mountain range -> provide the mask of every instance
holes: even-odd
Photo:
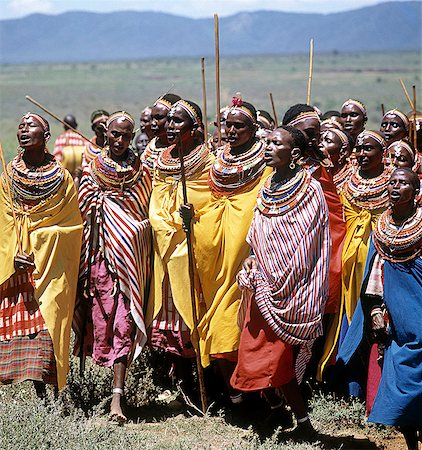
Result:
[[[131,60],[151,58],[212,56],[214,52],[214,22],[212,18],[196,19],[155,12],[134,12],[127,11],[110,13],[70,12],[57,15],[34,14],[18,19],[0,21],[0,64]],[[308,52],[310,38],[315,38],[315,52],[401,51],[420,50],[422,46],[422,2],[417,1],[383,3],[346,12],[326,14],[287,13],[275,11],[246,12],[220,18],[220,52],[222,56],[231,55],[280,54]]]

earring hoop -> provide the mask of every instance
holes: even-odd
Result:
[[[293,170],[296,168],[296,165],[294,161],[292,160],[289,165],[289,167],[292,171]]]

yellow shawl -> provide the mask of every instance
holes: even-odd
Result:
[[[237,325],[237,315],[241,294],[236,281],[236,276],[240,270],[243,262],[249,255],[249,246],[245,240],[251,224],[258,192],[265,179],[271,172],[271,168],[266,168],[256,182],[246,190],[230,196],[213,195],[211,201],[204,210],[200,220],[196,226],[194,235],[197,266],[206,307],[206,311],[199,324],[198,328],[200,339],[202,363],[206,367],[209,363],[209,355],[234,352],[239,348],[240,331]]]
[[[171,176],[163,177],[158,170],[155,170],[152,192],[150,202],[149,215],[153,233],[154,263],[153,276],[145,321],[148,327],[162,308],[164,295],[163,288],[163,282],[168,273],[174,305],[184,321],[192,332],[194,327],[191,298],[186,235],[182,228],[182,220],[178,211],[180,206],[183,202],[182,183],[174,180]],[[210,153],[207,162],[196,172],[186,178],[188,202],[194,205],[195,215],[192,221],[192,233],[195,237],[197,227],[202,218],[201,211],[210,201],[211,193],[208,184],[208,173],[214,158]],[[198,292],[197,279],[195,283],[196,291]]]
[[[35,298],[39,305],[44,321],[52,339],[57,369],[57,378],[59,390],[65,386],[69,363],[70,333],[74,308],[78,275],[82,232],[82,223],[75,188],[70,174],[66,170],[63,183],[55,194],[26,211],[22,210],[18,205],[14,205],[20,230],[20,239],[25,253],[34,255],[35,270],[33,274],[35,285]],[[0,248],[0,284],[4,283],[15,273],[14,258],[17,253],[17,238],[14,227],[10,205],[3,175],[0,186],[0,229],[7,239],[3,238]]]

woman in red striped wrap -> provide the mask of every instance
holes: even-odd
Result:
[[[114,368],[113,396],[111,406],[111,417],[118,421],[126,421],[121,408],[121,402],[127,365],[139,355],[146,340],[146,334],[143,312],[144,297],[150,274],[151,231],[148,216],[149,199],[152,187],[151,176],[143,167],[138,156],[129,146],[133,139],[134,119],[126,112],[116,112],[107,119],[107,140],[109,145],[89,165],[84,171],[79,192],[79,202],[84,225],[84,233],[81,258],[79,299],[75,313],[74,327],[77,337],[76,351],[91,355],[97,365]]]
[[[306,143],[301,131],[289,126],[282,126],[268,135],[265,156],[266,164],[275,169],[265,182],[259,193],[253,220],[247,239],[251,247],[252,256],[246,260],[238,277],[238,283],[244,294],[239,312],[239,324],[242,328],[237,366],[231,380],[233,387],[242,391],[252,391],[263,390],[274,411],[281,405],[281,399],[275,395],[274,388],[280,389],[297,418],[299,431],[303,433],[314,432],[307,414],[307,409],[299,388],[310,354],[312,343],[322,332],[322,315],[328,292],[328,274],[331,245],[327,206],[321,186],[308,172],[297,165],[305,149]]]

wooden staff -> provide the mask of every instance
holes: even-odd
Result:
[[[76,133],[85,140],[89,142],[96,147],[101,149],[101,147],[92,141],[79,131],[68,124],[66,123],[56,115],[42,105],[31,97],[27,95],[26,94],[25,98],[32,103],[41,109],[66,127],[70,129]]]
[[[418,151],[417,148],[417,111],[416,104],[417,106],[416,99],[416,86],[414,85],[412,86],[413,92],[413,142],[415,149],[416,153]]]
[[[201,59],[202,86],[203,94],[203,106],[204,122],[203,120],[204,128],[205,142],[207,142],[208,138],[208,130],[207,109],[207,97],[206,92],[205,71],[205,59],[203,56]]]
[[[215,44],[215,58],[216,80],[216,98],[217,118],[218,140],[218,147],[222,146],[221,145],[221,116],[220,112],[221,108],[220,99],[220,67],[219,44],[219,28],[218,15],[214,13],[214,22]]]
[[[381,103],[381,107],[382,117],[384,117],[385,113],[385,108],[383,103]]]
[[[18,253],[23,255],[23,252],[20,237],[20,230],[18,222],[16,216],[14,208],[14,204],[9,182],[5,160],[3,152],[1,142],[0,144],[0,156],[3,168],[6,188],[8,197],[10,203],[12,214],[14,226],[17,238]]]
[[[307,100],[307,104],[310,105],[311,99],[311,88],[312,84],[313,64],[313,39],[311,39],[310,42],[310,50],[309,69],[308,83]]]
[[[275,121],[276,129],[278,126],[278,120],[276,111],[274,102],[273,95],[272,93],[269,93],[270,99],[271,104]]]
[[[407,99],[412,110],[413,111],[415,109],[413,104],[408,93],[406,88],[401,78],[400,81],[403,90]]]
[[[193,334],[197,341],[196,360],[200,393],[202,412],[205,414],[207,410],[207,401],[204,378],[202,365],[201,363],[200,346],[199,335],[197,325],[198,320],[195,294],[194,277],[194,259],[191,235],[191,220],[190,218],[188,226],[185,230],[188,250],[188,261],[190,285],[190,291],[194,325]],[[183,198],[184,204],[188,204],[186,181],[184,164],[183,151],[181,139],[179,140],[178,150],[181,167],[181,175]]]

